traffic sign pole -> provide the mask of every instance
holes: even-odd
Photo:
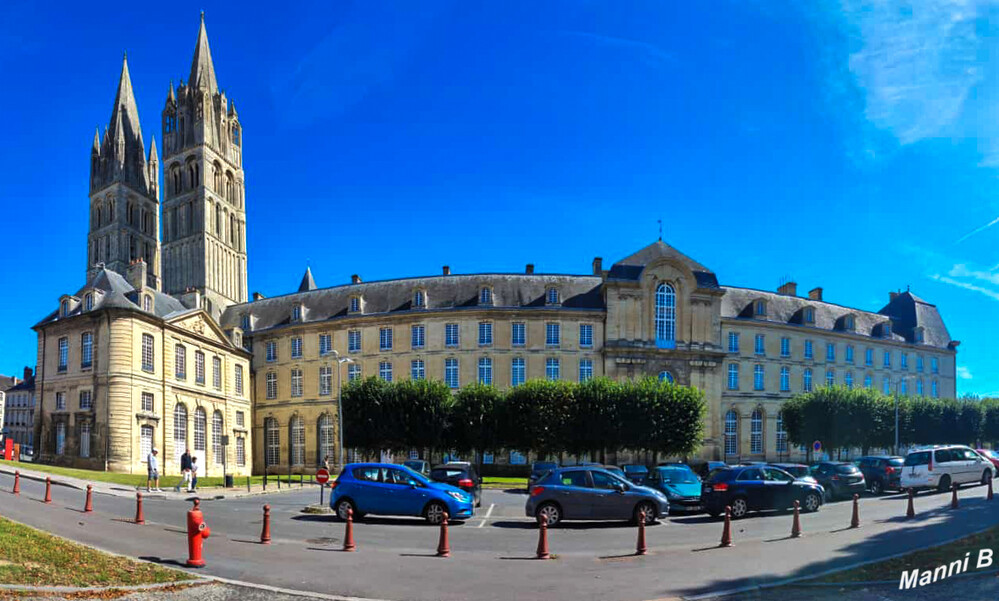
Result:
[[[329,471],[324,468],[317,469],[316,476],[315,475],[316,480],[319,484],[320,494],[320,506],[322,507],[324,503],[324,491],[325,485],[329,480]]]

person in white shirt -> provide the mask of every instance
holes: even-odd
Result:
[[[197,476],[199,467],[197,461],[197,456],[192,456],[191,459],[190,476],[191,474],[191,483],[188,492],[194,492],[196,489],[198,479]]]
[[[156,448],[153,448],[147,457],[147,492],[161,492],[159,485],[159,477],[157,456],[158,452]]]

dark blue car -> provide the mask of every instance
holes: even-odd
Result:
[[[798,479],[783,470],[770,466],[751,465],[717,469],[713,471],[702,487],[701,500],[707,512],[714,517],[722,514],[727,506],[731,507],[732,517],[736,519],[744,517],[749,511],[782,510],[790,507],[798,500],[803,511],[810,512],[817,511],[823,502],[824,492],[823,487],[812,480]]]
[[[432,481],[404,466],[392,464],[370,463],[347,464],[333,485],[330,501],[330,506],[341,519],[346,519],[348,510],[352,510],[354,518],[362,518],[365,514],[421,516],[433,524],[440,524],[445,511],[452,520],[462,520],[471,518],[474,512],[472,495],[447,484]]]

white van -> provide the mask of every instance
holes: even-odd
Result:
[[[943,445],[909,451],[901,472],[901,488],[925,489],[934,488],[942,492],[949,490],[953,484],[988,483],[996,473],[992,463],[969,447],[962,445]]]

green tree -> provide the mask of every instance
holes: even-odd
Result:
[[[449,445],[459,452],[465,453],[477,450],[481,459],[481,452],[495,450],[503,446],[500,436],[500,415],[505,397],[492,385],[474,384],[460,389],[455,396],[450,422],[451,427],[448,433]]]
[[[389,439],[393,449],[400,450],[411,448],[428,448],[432,451],[444,449],[447,443],[446,436],[449,426],[454,399],[449,388],[440,380],[403,380],[391,385],[397,418],[390,420],[395,431]]]
[[[397,420],[393,396],[390,384],[376,377],[349,382],[342,390],[343,434],[345,447],[358,449],[368,452],[377,452],[396,436],[394,424]]]
[[[605,449],[615,449],[622,445],[622,432],[620,428],[619,403],[622,385],[607,378],[596,378],[574,386],[574,410],[569,420],[567,431],[566,450],[578,456],[591,452],[593,457],[602,456]]]
[[[569,383],[564,381],[531,380],[509,390],[501,412],[501,433],[507,447],[526,453],[532,451],[543,457],[559,453],[566,450],[568,428],[574,408],[573,386]]]

